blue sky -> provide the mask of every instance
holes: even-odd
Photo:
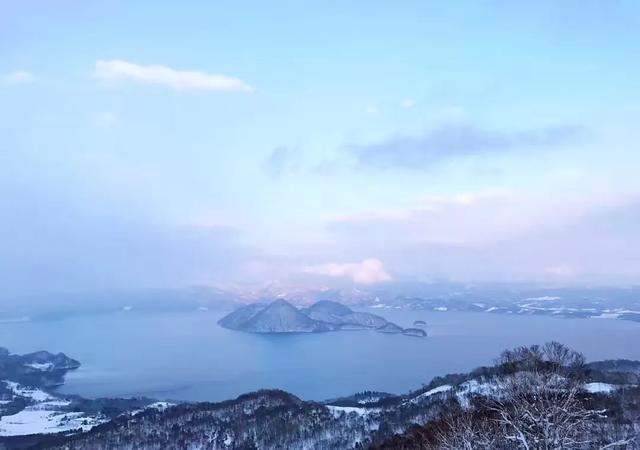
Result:
[[[408,279],[432,279],[614,283],[637,282],[640,271],[638,151],[636,124],[640,111],[640,5],[635,1],[319,2],[108,2],[49,1],[0,2],[0,206],[2,212],[0,265],[8,286],[18,294],[35,281],[44,290],[274,281],[325,283],[342,280],[363,285]]]

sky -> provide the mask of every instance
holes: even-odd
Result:
[[[638,1],[372,1],[172,2],[142,1],[0,0],[0,282],[7,297],[18,299],[31,293],[245,283],[349,283],[366,287],[396,281],[531,281],[596,284],[637,284],[640,276],[640,157],[637,126],[640,113],[640,7]]]

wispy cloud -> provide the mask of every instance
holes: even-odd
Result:
[[[252,92],[252,87],[242,80],[238,78],[217,74],[212,74],[195,70],[178,70],[170,67],[159,65],[143,65],[121,60],[98,60],[95,65],[93,76],[97,79],[108,82],[130,81],[164,86],[177,90],[237,91],[246,92]]]
[[[15,71],[8,74],[3,77],[4,81],[8,83],[14,84],[27,83],[32,82],[36,79],[32,73],[25,71]]]
[[[353,282],[363,284],[372,284],[390,281],[391,277],[386,271],[383,264],[380,260],[373,258],[369,258],[360,262],[350,263],[340,263],[332,262],[324,264],[305,267],[303,271],[310,274],[320,275],[332,277],[350,277]]]
[[[413,169],[422,169],[452,158],[525,149],[553,147],[580,141],[587,133],[583,127],[575,126],[563,126],[541,129],[510,132],[484,130],[467,124],[451,124],[428,130],[417,136],[397,136],[379,143],[351,146],[350,150],[360,165],[381,168],[395,167]]]

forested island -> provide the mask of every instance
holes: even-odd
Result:
[[[404,334],[409,336],[426,337],[426,331],[415,328],[405,329],[377,315],[365,312],[357,312],[340,303],[325,300],[317,302],[307,308],[297,308],[285,300],[280,299],[269,303],[255,303],[241,307],[219,320],[218,323],[225,328],[254,333],[308,333],[347,330],[374,330],[385,333]]]

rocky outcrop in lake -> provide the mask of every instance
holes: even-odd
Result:
[[[426,337],[427,333],[422,329],[418,328],[408,328],[403,330],[403,334],[407,336],[420,337]]]

